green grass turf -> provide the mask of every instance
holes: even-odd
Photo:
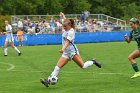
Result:
[[[130,44],[125,43],[127,42],[114,42],[108,43],[110,42],[106,43],[99,43],[81,44],[77,44],[78,47],[81,55],[84,61],[93,59],[94,58],[98,59],[102,64],[102,68],[100,69],[98,68],[94,65],[84,70],[80,68],[72,61],[69,62],[60,72],[59,76],[59,80],[57,84],[53,86],[53,85],[48,88],[44,87],[40,82],[39,79],[43,77],[44,78],[50,75],[51,71],[53,70],[55,65],[61,54],[58,52],[61,47],[61,45],[55,45],[33,46],[28,46],[18,47],[22,52],[22,56],[17,56],[17,54],[12,48],[8,48],[9,50],[9,55],[6,57],[3,56],[3,52],[1,48],[0,59],[0,93],[139,93],[140,91],[140,78],[132,79],[129,78],[134,74],[134,72],[127,58],[127,57],[133,50],[137,48],[136,44],[137,43],[133,42]],[[15,68],[11,70],[7,71],[12,65],[16,67]],[[136,61],[139,61],[140,61],[138,58]],[[138,62],[139,67],[140,63]]]

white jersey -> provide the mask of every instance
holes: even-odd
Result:
[[[73,28],[72,28],[68,31],[64,31],[64,33],[62,35],[62,45],[63,47],[66,42],[66,40],[69,40],[70,42],[69,46],[68,46],[63,54],[63,55],[67,55],[69,57],[67,58],[72,58],[75,54],[79,54],[79,52],[75,44],[74,43],[75,36],[75,32]]]
[[[19,28],[23,28],[23,24],[22,21],[18,21],[17,27],[18,26]]]
[[[12,30],[12,26],[8,24],[7,26],[6,24],[6,33],[7,31],[6,36],[6,41],[9,41],[10,42],[14,40],[13,37],[13,36],[12,32],[8,32]]]

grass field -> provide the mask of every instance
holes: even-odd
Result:
[[[82,56],[83,60],[90,60],[93,58],[97,58],[102,64],[102,68],[100,69],[95,66],[96,65],[89,67],[90,68],[84,70],[80,68],[72,61],[69,62],[61,71],[59,75],[59,79],[58,83],[54,86],[50,86],[49,88],[44,87],[40,82],[39,80],[41,77],[45,77],[49,76],[61,54],[58,52],[61,47],[61,45],[54,45],[34,46],[30,46],[18,47],[22,52],[23,55],[19,57],[15,51],[13,49],[9,48],[9,55],[6,57],[3,56],[3,52],[1,48],[0,55],[0,93],[139,93],[140,91],[140,78],[132,79],[129,78],[134,74],[134,72],[127,58],[127,57],[133,50],[137,48],[135,42],[128,44],[124,42],[112,42],[110,43],[99,43],[81,44],[77,44],[78,47]],[[138,63],[140,67],[140,62],[138,62]],[[137,61],[140,61],[138,58]]]

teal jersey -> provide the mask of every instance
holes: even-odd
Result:
[[[134,38],[134,39],[137,43],[139,49],[140,47],[140,28],[139,26],[136,30],[132,30],[130,33],[130,39]]]

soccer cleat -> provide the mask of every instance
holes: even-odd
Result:
[[[50,81],[45,79],[40,79],[40,82],[47,87],[49,87],[50,83]]]
[[[5,55],[3,56],[7,56],[9,55]]]
[[[21,56],[21,53],[18,53],[18,56]]]
[[[139,77],[140,77],[140,72],[135,72],[135,74],[130,78],[133,79]]]
[[[91,61],[93,61],[93,65],[94,63],[97,67],[101,68],[101,64],[94,59]]]

